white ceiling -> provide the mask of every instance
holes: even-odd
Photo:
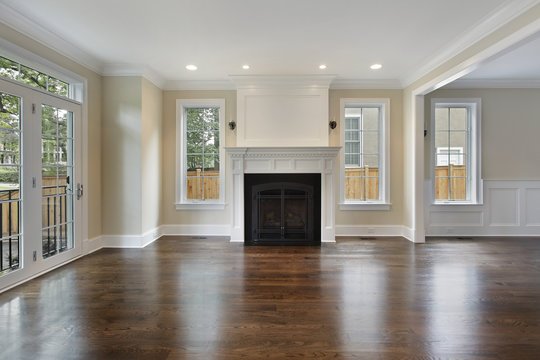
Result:
[[[539,1],[531,0],[316,0],[138,0],[124,1],[102,0],[0,0],[0,20],[60,52],[106,73],[108,69],[121,69],[126,64],[144,66],[163,80],[206,81],[227,80],[230,74],[333,74],[342,80],[383,81],[407,85],[449,57],[495,29]],[[368,66],[377,62],[383,64],[383,70],[371,71]],[[200,68],[194,72],[186,71],[185,66],[192,63]],[[246,72],[240,67],[248,63],[252,68]],[[323,72],[317,67],[324,63],[329,67]]]
[[[478,69],[463,77],[462,79],[479,80],[540,80],[540,35],[536,35],[520,44],[507,50],[491,61],[483,65]]]

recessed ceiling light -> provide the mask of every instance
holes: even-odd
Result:
[[[186,66],[186,70],[187,69],[191,71],[194,71],[198,69],[196,65],[190,64]]]
[[[378,70],[382,68],[382,65],[377,63],[378,64],[374,64],[369,67],[373,70]]]
[[[250,69],[250,66],[246,64],[247,65],[243,65],[242,67],[245,71],[246,70]]]
[[[323,70],[327,68],[328,67],[324,64],[321,64],[319,67],[319,69]]]

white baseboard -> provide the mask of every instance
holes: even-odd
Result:
[[[402,226],[402,236],[408,240],[412,242],[414,242],[415,236],[415,230],[405,226]]]
[[[161,232],[160,227],[157,227],[141,235],[102,235],[102,247],[107,248],[143,248],[150,244],[156,240],[161,236]]]
[[[103,241],[102,236],[98,236],[90,239],[84,240],[82,245],[83,247],[82,251],[83,255],[87,255],[92,253],[102,248],[103,246]]]
[[[336,236],[349,236],[372,237],[395,237],[404,236],[405,227],[400,225],[384,226],[357,225],[353,225],[347,226],[338,225],[336,228]]]
[[[231,226],[227,225],[163,225],[159,227],[161,235],[191,236],[231,236]]]

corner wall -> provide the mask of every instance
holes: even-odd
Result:
[[[142,202],[141,195],[142,183],[141,179],[142,167],[142,148],[141,144],[142,130],[142,82],[140,77],[104,77],[102,90],[103,112],[103,122],[102,131],[103,145],[102,149],[103,177],[102,219],[103,227],[103,233],[107,235],[139,235],[142,231],[142,216],[141,212]]]

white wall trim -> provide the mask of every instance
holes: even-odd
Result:
[[[403,87],[401,83],[398,79],[336,79],[331,82],[330,87],[331,90],[346,89],[356,90],[359,89],[402,89]]]
[[[231,80],[166,80],[163,86],[163,90],[169,90],[173,91],[178,90],[236,90],[236,86],[234,84]]]
[[[90,239],[83,240],[82,247],[83,247],[82,251],[83,255],[88,255],[102,248],[103,248],[103,241],[102,236],[98,236]]]
[[[514,89],[533,89],[540,88],[540,79],[470,79],[459,79],[445,86],[445,88],[452,89],[456,89],[485,88],[489,89],[498,88],[505,89],[503,88]]]
[[[164,225],[160,226],[160,235],[190,236],[230,236],[231,232],[231,225]]]
[[[161,89],[165,86],[166,80],[157,72],[153,69],[143,64],[131,63],[108,63],[104,64],[102,74],[104,76],[139,76],[145,78],[156,86]]]
[[[160,227],[157,227],[140,235],[102,235],[102,248],[143,248],[150,244],[156,240],[161,236],[161,231]]]
[[[0,3],[0,21],[10,27],[26,36],[51,49],[77,63],[82,65],[95,72],[101,74],[103,66],[102,61],[86,52],[54,33],[33,21],[4,3]]]
[[[408,87],[416,81],[445,63],[480,40],[484,38],[536,5],[540,2],[539,0],[514,0],[503,4],[487,15],[476,24],[462,33],[452,42],[436,53],[436,55],[418,67],[414,72],[403,77],[401,80],[403,87]]]
[[[401,225],[388,225],[390,226],[382,225],[336,225],[336,237],[354,236],[357,237],[405,237],[405,235],[407,228]]]
[[[425,214],[426,236],[540,236],[540,195],[540,180],[484,180],[483,183],[485,195],[483,204],[473,205],[434,205],[429,203],[432,197],[431,186],[431,180],[426,180],[425,187],[426,210]]]

